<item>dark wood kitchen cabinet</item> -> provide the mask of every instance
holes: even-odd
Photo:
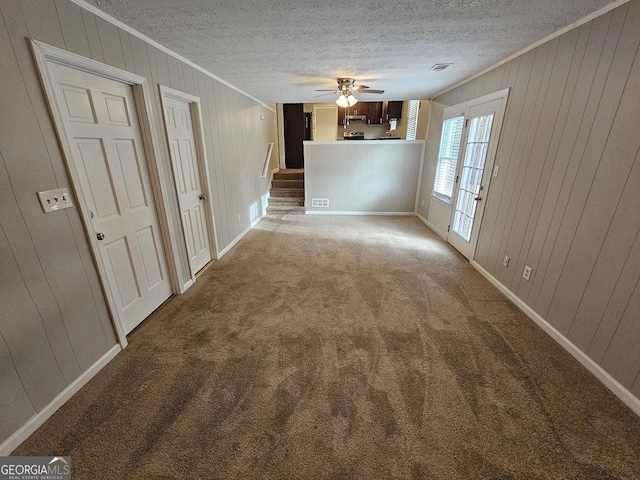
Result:
[[[338,125],[345,125],[345,115],[367,115],[367,108],[363,102],[358,102],[355,106],[347,108],[338,107]]]
[[[385,103],[386,111],[383,107],[383,113],[384,121],[387,122],[391,119],[400,119],[402,115],[402,109],[403,101],[389,101]]]
[[[368,104],[365,102],[358,102],[357,104],[350,108],[353,115],[363,115],[367,117],[368,119]]]
[[[369,123],[374,124],[381,124],[385,121],[382,116],[383,108],[383,102],[370,102],[368,108],[368,115]]]
[[[365,115],[367,119],[367,124],[380,124],[385,122],[383,115],[383,102],[359,102],[355,105],[347,109],[338,106],[338,125],[345,125],[345,118],[348,110],[348,115]]]

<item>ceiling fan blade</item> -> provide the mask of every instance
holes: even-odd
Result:
[[[329,93],[318,95],[311,98],[317,98],[326,96],[330,95],[334,95],[338,94],[338,92],[332,91],[333,92]]]
[[[359,91],[357,92],[367,89],[369,89],[369,87],[364,85],[360,85],[353,87],[352,91]]]
[[[379,94],[383,94],[384,92],[384,90],[368,89],[364,89],[362,90],[361,90],[357,93],[362,93]]]
[[[337,90],[335,89],[317,89],[313,91],[322,92],[337,92]]]

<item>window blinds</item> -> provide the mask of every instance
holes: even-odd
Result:
[[[406,140],[415,140],[416,138],[417,122],[420,100],[410,100],[408,108],[408,120],[407,127]]]
[[[464,116],[458,116],[444,120],[437,166],[434,184],[434,193],[441,197],[450,201],[454,186],[457,162],[459,154],[462,134],[464,123]]]

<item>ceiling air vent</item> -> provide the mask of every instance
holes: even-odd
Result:
[[[327,198],[312,198],[312,207],[329,207],[329,199]]]
[[[443,71],[453,64],[454,63],[437,63],[439,64],[435,64],[432,68],[431,66],[430,71],[434,71],[439,72]]]

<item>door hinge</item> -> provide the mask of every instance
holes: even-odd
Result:
[[[465,119],[464,129],[465,128],[467,128],[468,127],[469,119]]]
[[[456,175],[455,183],[457,184],[459,179],[459,175]]]
[[[448,225],[447,230],[448,233],[450,230],[450,225]]]

